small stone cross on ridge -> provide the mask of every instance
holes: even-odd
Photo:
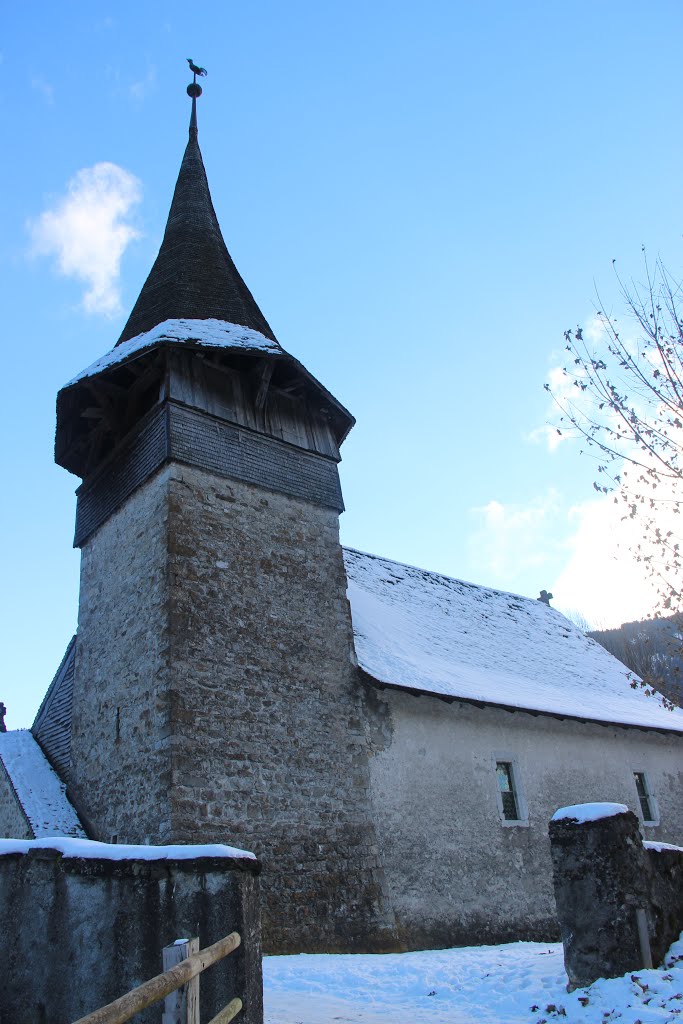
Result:
[[[550,606],[550,602],[554,595],[544,589],[545,590],[541,590],[540,595],[537,600],[549,606]]]
[[[0,702],[0,733],[8,732],[4,721],[7,708],[4,703]]]

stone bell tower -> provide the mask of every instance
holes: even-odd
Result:
[[[189,136],[159,254],[115,348],[61,390],[57,404],[56,462],[83,479],[77,492],[76,543],[82,555],[69,790],[92,836],[105,841],[165,843],[226,842],[256,851],[263,864],[264,944],[270,951],[382,947],[390,922],[385,913],[368,795],[367,756],[337,521],[343,506],[337,471],[340,446],[354,421],[349,412],[280,345],[228,254],[214,210],[198,143],[196,101],[202,90],[194,81]]]

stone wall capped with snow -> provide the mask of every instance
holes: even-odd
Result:
[[[240,1018],[246,1024],[263,1024],[258,862],[237,850],[238,856],[173,857],[174,849],[162,850],[163,860],[154,848],[138,849],[133,859],[121,859],[126,847],[111,847],[82,840],[61,839],[50,846],[49,839],[33,843],[0,841],[0,915],[5,950],[3,980],[0,990],[0,1020],[20,1024],[76,1020],[110,1002],[162,971],[162,949],[177,939],[199,936],[202,949],[235,930],[243,940],[238,950],[203,974],[200,982],[201,1020],[210,1020],[236,995],[245,1003]],[[164,1004],[156,1004],[134,1018],[142,1024],[158,1024]],[[185,854],[190,847],[175,852]]]
[[[556,902],[565,955],[565,965],[571,989],[588,985],[602,977],[616,977],[648,966],[649,956],[654,966],[660,966],[669,947],[683,931],[683,848],[664,843],[642,841],[638,817],[624,806],[617,804],[587,804],[565,808],[555,814],[549,825]]]

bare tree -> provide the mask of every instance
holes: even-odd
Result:
[[[644,563],[655,580],[660,600],[660,613],[683,610],[681,529],[678,525],[683,467],[683,290],[659,259],[652,268],[643,249],[644,282],[626,284],[617,276],[626,315],[623,325],[603,308],[599,295],[594,329],[589,332],[580,327],[565,332],[566,349],[572,358],[564,368],[563,386],[554,390],[546,384],[560,411],[557,433],[571,432],[587,441],[587,450],[598,458],[594,487],[599,493],[614,493],[614,502],[624,504],[624,518],[639,520],[641,539],[632,552],[637,560]]]
[[[683,706],[683,616],[677,615],[624,623],[619,627],[609,628],[592,624],[580,610],[565,611],[565,616],[587,636],[594,640],[620,661],[629,670],[625,675],[632,689],[641,689],[647,697],[656,697],[663,707],[669,710]]]
[[[648,696],[658,696],[665,707],[672,709],[674,705],[683,707],[683,651],[681,646],[683,622],[680,615],[623,624],[619,628],[594,630],[587,633],[630,669],[639,679],[631,678],[631,687],[643,689]]]

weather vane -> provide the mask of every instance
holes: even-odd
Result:
[[[193,73],[193,82],[187,88],[188,95],[194,99],[198,98],[202,93],[202,88],[197,82],[197,76],[204,77],[207,75],[206,69],[195,64],[191,58],[187,58],[190,69]]]

